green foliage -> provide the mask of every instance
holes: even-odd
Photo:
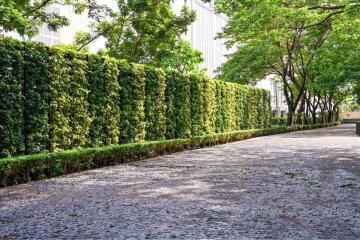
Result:
[[[59,161],[60,162],[55,163],[55,165],[53,171],[54,176],[59,176],[63,174],[64,168],[63,163]]]
[[[51,123],[50,139],[51,151],[55,151],[65,149],[77,148],[86,146],[91,122],[89,111],[88,95],[89,89],[86,74],[88,70],[84,55],[70,51],[64,51],[54,48],[50,50],[49,66],[50,90],[50,125]]]
[[[214,118],[215,120],[216,114],[216,109],[217,103],[216,105],[217,100],[216,95],[216,82],[218,81],[212,81],[209,79],[204,77],[203,82],[203,93],[202,100],[204,112],[203,118],[203,122],[204,126],[203,126],[205,134],[212,134],[216,132],[215,129],[216,128]]]
[[[91,34],[82,32],[76,35],[76,45],[81,49],[100,37],[104,37],[106,41],[106,47],[101,53],[119,59],[125,59],[130,62],[148,64],[157,67],[161,67],[168,70],[175,70],[181,73],[197,72],[199,65],[203,60],[201,52],[197,50],[192,49],[189,43],[181,39],[181,36],[186,33],[188,27],[195,19],[195,12],[189,9],[185,3],[179,14],[174,13],[172,6],[173,0],[116,0],[117,6],[113,8],[100,8],[94,11],[90,11],[90,16],[93,20]]]
[[[91,120],[89,112],[89,107],[88,98],[89,88],[87,79],[86,74],[88,70],[87,63],[85,59],[85,55],[81,55],[73,52],[69,52],[65,54],[68,55],[68,63],[70,71],[70,82],[68,85],[68,89],[71,97],[70,101],[71,103],[68,109],[68,113],[70,118],[71,136],[70,134],[71,144],[71,148],[85,147],[87,145],[87,141]]]
[[[224,116],[225,118],[224,105],[225,94],[224,87],[224,82],[220,81],[216,81],[215,96],[216,100],[215,120],[215,132],[218,133],[223,132],[225,128],[225,122]]]
[[[182,138],[190,135],[195,136],[200,136],[206,134],[220,133],[252,128],[264,128],[270,126],[270,114],[271,114],[269,93],[266,90],[254,89],[236,84],[213,80],[209,80],[204,77],[194,75],[190,76],[183,76],[178,80],[179,75],[172,73],[168,77],[168,83],[166,95],[167,109],[167,138]]]
[[[166,54],[160,63],[160,66],[165,69],[171,70],[175,70],[183,74],[186,73],[193,73],[202,72],[199,70],[199,66],[204,60],[201,51],[192,48],[190,43],[184,40],[176,41],[173,47],[167,50]]]
[[[189,76],[182,75],[175,72],[168,72],[167,77],[166,100],[167,107],[166,118],[167,119],[166,124],[166,138],[170,139],[177,138],[185,138],[191,136],[191,120],[190,97],[190,80]]]
[[[245,119],[246,115],[244,114],[245,112],[245,106],[246,104],[244,100],[246,92],[245,86],[238,85],[234,85],[236,86],[235,101],[236,120],[236,122],[237,129],[247,129],[243,127],[244,121],[246,121]]]
[[[205,134],[203,125],[204,125],[203,121],[204,119],[203,114],[204,116],[204,102],[203,104],[204,98],[203,100],[204,83],[203,78],[201,78],[197,76],[190,76],[190,103],[191,125],[191,132],[192,136],[198,136],[203,135]]]
[[[8,186],[25,182],[47,178],[65,174],[87,170],[121,163],[125,163],[166,154],[181,151],[187,149],[195,149],[201,147],[242,140],[255,137],[283,133],[293,131],[310,129],[330,126],[330,124],[318,124],[314,125],[283,127],[279,127],[251,130],[236,131],[192,137],[187,139],[181,139],[158,141],[113,145],[95,148],[88,148],[77,150],[71,150],[53,153],[39,154],[9,158],[0,159],[0,187]]]
[[[15,31],[23,36],[33,36],[37,34],[40,28],[44,23],[51,31],[55,31],[61,27],[69,25],[69,21],[67,18],[56,13],[52,13],[48,11],[48,7],[53,4],[57,4],[59,1],[51,0],[0,0],[0,29],[6,31],[6,32]],[[65,0],[61,2],[61,5],[73,6],[74,12],[78,14],[84,11],[88,4],[82,0]]]
[[[48,133],[49,129],[48,124],[48,117],[49,111],[48,102],[49,98],[47,70],[47,62],[48,54],[47,50],[43,45],[29,42],[19,42],[6,38],[1,41],[0,53],[1,57],[1,81],[0,85],[1,99],[0,116],[1,114],[0,134],[1,138],[0,143],[0,156],[12,155],[22,153],[30,154],[31,153],[43,152],[48,150]]]
[[[92,120],[89,133],[88,146],[95,147],[119,143],[119,134],[120,110],[119,105],[120,95],[119,97],[120,87],[118,80],[119,71],[117,61],[109,58],[101,58],[96,55],[89,55],[88,62],[89,69],[87,78],[89,82],[89,107],[90,117]]]
[[[266,91],[267,90],[262,90],[263,98],[263,102],[264,112],[261,114],[264,114],[263,119],[263,127],[265,127],[266,128],[271,126],[271,113],[270,92]]]
[[[69,77],[70,70],[67,61],[65,57],[60,50],[56,49],[50,49],[49,53],[50,55],[48,60],[49,62],[49,77],[50,99],[50,151],[55,151],[63,149],[69,149],[71,146],[71,142],[70,137],[71,133],[69,113],[69,108],[71,105],[71,97],[69,92],[70,76]]]
[[[166,74],[162,69],[145,66],[145,98],[144,107],[145,121],[146,125],[145,130],[146,133],[145,140],[162,140],[165,138],[166,130],[166,105],[165,100],[166,78]]]
[[[271,120],[271,125],[286,125],[287,119],[286,117],[272,117]]]
[[[357,104],[360,105],[360,85],[359,81],[358,81],[355,86],[354,91],[355,94],[354,94],[356,97]]]
[[[0,71],[2,79],[0,83],[0,121],[0,137],[1,157],[44,152],[49,152],[88,147],[99,147],[112,144],[136,142],[147,140],[157,140],[181,138],[234,131],[251,128],[263,128],[269,125],[270,104],[268,92],[231,83],[209,79],[202,75],[184,75],[174,71],[166,71],[145,65],[130,64],[125,60],[119,60],[76,52],[66,49],[54,47],[48,48],[41,44],[6,39],[0,47],[1,64]]]
[[[0,118],[0,157],[9,156],[24,153],[24,137],[23,132],[24,120],[23,115],[24,115],[22,91],[23,85],[23,71],[24,57],[22,53],[22,45],[20,42],[9,39],[1,40],[0,49]]]
[[[120,142],[123,143],[142,141],[145,139],[145,129],[146,125],[145,120],[144,106],[145,100],[145,73],[143,65],[134,64],[130,64],[124,61],[120,63],[120,70],[119,81],[121,86],[120,97],[120,109],[121,113],[120,120]]]
[[[23,80],[24,112],[24,132],[25,140],[24,138],[25,152],[26,154],[43,152],[49,150],[49,91],[48,62],[49,54],[46,47],[41,44],[29,42],[24,42],[24,70]]]
[[[308,1],[296,0],[287,2],[275,0],[262,1],[254,0],[217,0],[216,5],[218,11],[227,15],[228,19],[227,25],[219,37],[226,39],[227,46],[238,48],[220,69],[219,78],[226,81],[252,85],[267,76],[273,76],[281,83],[288,108],[288,124],[293,123],[292,119],[295,112],[299,116],[296,121],[304,121],[304,116],[310,113],[314,116],[317,111],[329,111],[329,121],[341,102],[353,93],[354,82],[359,81],[359,64],[360,26],[359,22],[360,10],[360,4],[353,0],[333,0],[325,2],[321,0]],[[259,125],[250,116],[249,127]],[[261,108],[256,112],[263,112]],[[250,98],[249,102],[255,100]]]

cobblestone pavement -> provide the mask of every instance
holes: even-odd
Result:
[[[337,127],[256,138],[244,141],[170,155],[125,165],[120,165],[12,187],[0,189],[0,239],[172,239],[356,239],[360,239],[360,138],[354,134],[354,125],[343,125]]]

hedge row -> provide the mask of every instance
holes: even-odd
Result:
[[[143,65],[134,64],[109,58],[52,48],[48,48],[39,43],[17,41],[6,37],[0,41],[0,157],[4,157],[81,148],[105,146],[111,144],[118,144],[169,139],[186,138],[193,136],[226,132],[244,129],[265,128],[270,125],[270,110],[269,95],[267,91],[215,80],[211,80],[203,76],[183,75]]]
[[[283,133],[293,131],[310,129],[330,126],[335,124],[317,124],[317,125],[278,127],[262,129],[246,130],[200,136],[186,139],[165,140],[159,141],[152,141],[119,145],[111,145],[103,147],[93,148],[88,148],[77,150],[69,150],[61,152],[36,154],[17,157],[0,159],[0,187],[8,186],[25,182],[42,179],[85,170],[134,161],[189,149],[193,149],[201,147],[230,142],[237,141],[254,137]]]
[[[286,125],[287,121],[287,117],[272,117],[271,119],[271,123],[272,127],[274,125]]]
[[[287,121],[287,117],[272,117],[271,120],[271,124],[272,126],[281,125],[286,125]],[[293,117],[293,124],[298,124],[297,121],[297,114],[294,114]],[[311,117],[309,117],[306,122],[308,123],[306,124],[314,124],[313,122],[313,118]],[[322,118],[320,117],[316,117],[316,123],[320,123],[322,122]],[[303,118],[302,119],[305,123],[305,119]]]

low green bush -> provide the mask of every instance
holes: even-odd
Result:
[[[344,119],[343,118],[342,123],[350,123],[348,124],[353,123],[359,123],[360,121],[360,119]]]
[[[276,126],[280,125],[281,126],[285,126],[287,122],[287,117],[272,117],[271,120],[271,124],[272,126]],[[297,114],[294,114],[292,124],[297,125],[299,125],[299,123],[297,123]],[[313,120],[310,116],[307,120],[306,118],[307,121],[304,121],[306,120],[302,119],[303,122],[306,122],[309,124],[313,124]],[[316,121],[317,123],[321,123],[322,119],[320,117],[316,117]]]
[[[272,117],[271,120],[271,125],[286,125],[287,119],[287,117]]]
[[[43,179],[71,173],[123,163],[125,163],[189,149],[192,149],[246,139],[254,137],[283,133],[291,131],[304,130],[329,126],[334,124],[315,124],[317,125],[299,126],[292,126],[288,127],[280,126],[271,128],[247,130],[213,134],[182,139],[142,142],[93,148],[87,148],[76,150],[70,150],[59,152],[35,154],[31,155],[0,159],[0,187],[23,183],[30,181]]]

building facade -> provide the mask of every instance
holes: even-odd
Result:
[[[214,0],[208,3],[205,3],[199,0],[176,0],[174,3],[174,8],[175,12],[180,11],[181,7],[185,4],[191,9],[196,11],[197,19],[189,28],[187,33],[184,37],[184,39],[190,42],[192,47],[201,51],[205,60],[201,67],[207,69],[207,74],[213,77],[216,75],[216,71],[222,64],[226,62],[226,55],[229,54],[229,50],[225,47],[224,40],[220,39],[216,39],[216,37],[226,25],[226,17],[216,13],[214,7]]]
[[[257,83],[256,87],[268,90],[268,91],[270,91],[271,100],[270,98],[271,103],[271,107],[273,111],[274,116],[279,117],[286,117],[287,111],[288,113],[288,108],[286,102],[286,101],[281,84],[278,82],[274,76],[268,76]]]

